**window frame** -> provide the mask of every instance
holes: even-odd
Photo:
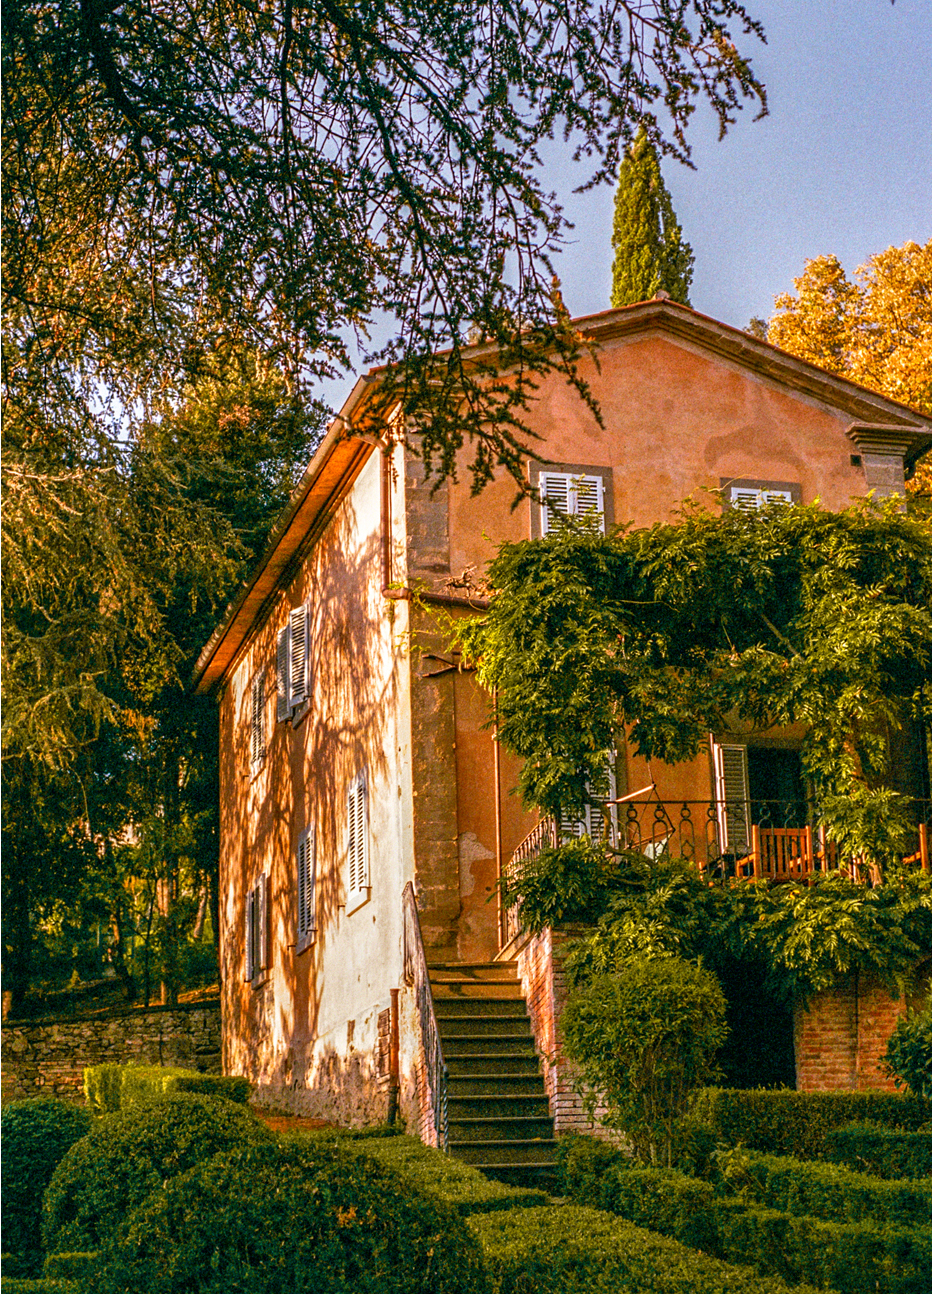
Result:
[[[768,493],[772,494],[790,496],[779,501],[787,505],[797,505],[803,501],[800,483],[760,479],[720,477],[720,489],[723,509],[735,509],[741,511],[751,511],[758,510],[774,501],[763,498]],[[758,499],[754,509],[742,507],[734,501],[735,494],[742,492],[756,492]]]

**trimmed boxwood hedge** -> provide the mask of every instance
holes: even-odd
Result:
[[[932,1118],[932,1102],[906,1093],[856,1092],[797,1092],[793,1090],[743,1090],[707,1088],[699,1094],[694,1110],[695,1117],[712,1128],[718,1139],[732,1146],[740,1144],[770,1154],[795,1156],[801,1159],[822,1158],[827,1152],[826,1136],[832,1130],[853,1122],[868,1122],[891,1128],[914,1130]]]
[[[768,1292],[788,1290],[785,1282],[764,1278],[750,1267],[728,1264],[636,1226],[606,1212],[580,1206],[564,1205],[471,1215],[467,1222],[481,1243],[492,1282],[488,1289],[498,1292]]]
[[[920,1179],[932,1176],[932,1129],[906,1130],[889,1129],[867,1124],[843,1126],[826,1134],[826,1154],[828,1158],[856,1170],[887,1179]]]
[[[866,1219],[899,1227],[920,1227],[932,1225],[932,1180],[912,1182],[892,1181],[824,1162],[805,1162],[795,1158],[747,1153],[746,1168],[752,1193],[761,1203],[775,1209],[837,1222],[860,1222]]]
[[[149,1198],[117,1229],[102,1257],[101,1285],[105,1289],[164,1292],[377,1291],[432,1292],[486,1290],[488,1285],[480,1247],[455,1209],[417,1189],[411,1181],[365,1154],[361,1147],[295,1136],[267,1145],[244,1146],[224,1152],[176,1177]]]
[[[56,1098],[38,1098],[7,1103],[2,1109],[2,1142],[3,1250],[26,1258],[27,1269],[36,1261],[41,1248],[40,1227],[43,1195],[57,1166],[72,1146],[89,1132],[94,1119],[86,1109]]]
[[[248,1103],[251,1092],[250,1082],[242,1077],[205,1074],[180,1067],[166,1067],[151,1065],[105,1063],[84,1068],[84,1090],[89,1105],[96,1113],[112,1113],[159,1100],[172,1093],[187,1092],[220,1097],[242,1104]]]
[[[43,1213],[43,1240],[49,1253],[97,1250],[131,1211],[168,1180],[217,1153],[247,1144],[272,1142],[272,1133],[245,1107],[214,1097],[177,1093],[160,1102],[99,1120],[91,1133],[72,1146],[55,1171],[46,1192]]]

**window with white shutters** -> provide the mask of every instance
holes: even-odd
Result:
[[[289,620],[290,649],[289,656],[289,707],[293,711],[307,700],[309,693],[309,607],[305,604],[292,610]]]
[[[251,685],[250,700],[250,752],[251,764],[254,769],[262,764],[265,754],[265,683],[264,672],[259,671],[254,677]]]
[[[756,511],[774,504],[789,505],[801,503],[801,488],[797,483],[744,479],[735,479],[721,478],[720,482],[723,498],[727,506],[742,511]]]
[[[712,740],[712,748],[716,803],[722,851],[740,857],[747,854],[750,848],[750,811],[747,749],[746,745],[719,743]]]
[[[366,777],[362,773],[352,783],[347,794],[347,913],[368,898],[370,884],[369,869],[368,813]]]
[[[587,802],[582,817],[577,819],[564,812],[560,817],[561,838],[565,839],[587,835],[594,840],[604,840],[607,829],[611,837],[616,837],[617,821],[617,807],[612,803],[617,795],[615,768],[615,756],[613,752],[607,764],[607,789],[604,796],[594,797]]]
[[[589,520],[594,528],[604,533],[605,523],[604,483],[600,476],[541,470],[538,485],[541,498],[541,534],[546,535],[557,526],[561,515],[574,515]]]
[[[279,722],[289,719],[291,715],[290,692],[290,662],[291,642],[290,623],[278,631],[276,647],[276,718]]]
[[[245,979],[254,982],[261,977],[270,964],[269,945],[268,881],[267,875],[263,874],[254,886],[248,890],[246,898],[245,921]]]
[[[297,893],[297,949],[299,953],[313,942],[316,929],[316,869],[314,828],[308,828],[299,836],[296,849]]]

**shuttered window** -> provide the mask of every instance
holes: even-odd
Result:
[[[316,869],[314,828],[309,828],[298,837],[296,852],[297,890],[297,947],[299,952],[311,943],[316,927]]]
[[[259,672],[253,679],[251,687],[250,704],[250,753],[251,763],[254,768],[261,764],[265,755],[265,685],[264,672]]]
[[[604,484],[602,478],[598,476],[546,471],[541,471],[539,479],[539,487],[541,498],[541,534],[545,535],[558,526],[560,515],[572,515],[589,519],[593,527],[604,533],[605,527]]]
[[[352,783],[347,793],[347,911],[367,899],[370,884],[369,866],[367,785],[365,775],[360,774]]]
[[[773,488],[732,485],[729,492],[729,499],[731,506],[743,511],[754,511],[773,504],[790,504],[794,502],[793,494],[790,490]]]
[[[292,711],[305,702],[309,694],[309,623],[308,606],[305,604],[292,610],[289,620],[290,644],[289,671],[289,705]]]
[[[607,830],[611,836],[616,836],[617,820],[617,807],[609,802],[614,801],[617,795],[615,769],[615,756],[613,752],[607,766],[608,784],[607,790],[602,797],[593,797],[585,806],[583,816],[578,819],[571,818],[566,812],[560,814],[561,837],[565,839],[587,835],[596,842],[605,839]]]
[[[713,740],[712,747],[717,813],[719,825],[721,847],[724,852],[740,856],[747,854],[750,848],[750,815],[747,747],[739,744],[721,744]]]
[[[247,892],[245,916],[245,980],[252,981],[260,977],[270,964],[269,944],[268,877],[264,873],[252,888]]]
[[[289,719],[291,715],[290,694],[290,623],[278,631],[276,649],[276,717],[279,722]]]

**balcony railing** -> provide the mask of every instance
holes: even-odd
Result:
[[[777,882],[809,879],[820,873],[838,872],[860,882],[874,884],[879,880],[876,869],[862,859],[843,856],[826,831],[799,802],[763,801],[724,803],[709,801],[663,801],[647,798],[626,801],[604,811],[605,839],[614,849],[635,851],[653,862],[665,856],[683,858],[693,863],[712,883],[759,879]],[[521,842],[506,867],[507,880],[516,879],[545,846],[573,838],[572,824],[560,831],[554,818],[546,817]],[[932,819],[932,800],[911,801],[912,838],[900,861],[930,872],[930,843]],[[503,944],[521,932],[517,907],[503,911]]]

